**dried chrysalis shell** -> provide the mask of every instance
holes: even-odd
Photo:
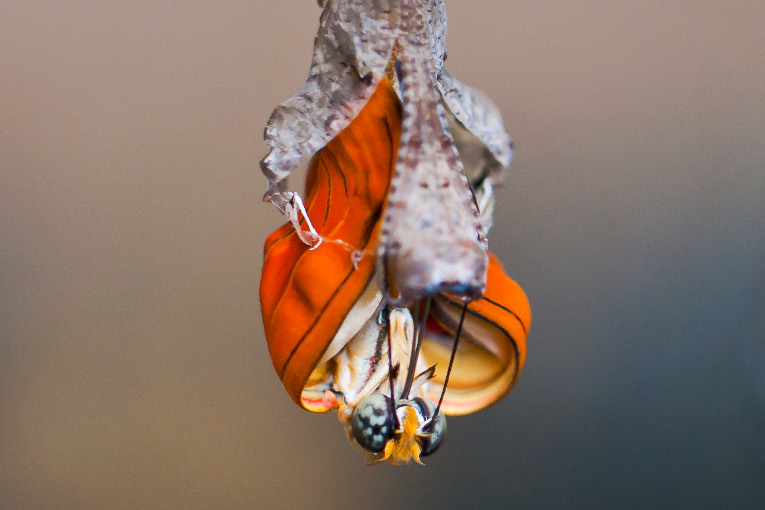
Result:
[[[328,0],[319,4],[324,8],[314,46],[312,63],[306,83],[294,96],[277,107],[267,123],[265,137],[268,153],[261,163],[261,167],[268,180],[268,189],[265,198],[283,211],[291,196],[285,181],[294,168],[302,161],[314,155],[350,123],[363,108],[386,73],[397,41],[412,36],[401,27],[400,0]],[[468,175],[485,173],[494,183],[499,183],[512,158],[512,145],[503,125],[500,111],[485,95],[459,82],[444,67],[446,49],[447,17],[443,0],[422,0],[415,3],[415,10],[425,18],[425,33],[418,35],[430,49],[427,67],[434,79],[432,84],[448,110],[448,117],[470,132],[472,137],[457,137],[456,143],[460,153],[470,151],[475,144],[483,145],[482,156],[468,167]]]

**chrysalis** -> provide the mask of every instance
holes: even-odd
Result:
[[[475,412],[497,401],[514,385],[524,364],[531,314],[525,294],[486,249],[493,205],[493,186],[511,160],[511,146],[495,106],[481,94],[458,83],[443,69],[446,16],[441,0],[326,1],[308,82],[299,93],[276,109],[265,132],[269,151],[261,166],[270,183],[265,199],[275,204],[290,220],[266,240],[260,294],[264,325],[273,364],[292,400],[309,411],[322,412],[336,409],[350,441],[365,451],[370,461],[416,462],[440,448],[446,431],[445,416]],[[286,177],[303,158],[312,156],[304,198],[286,189]]]

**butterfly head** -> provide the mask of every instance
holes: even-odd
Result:
[[[374,393],[364,398],[354,410],[351,419],[351,430],[354,439],[362,448],[371,454],[373,460],[388,460],[395,464],[413,461],[420,462],[420,458],[434,453],[441,446],[446,430],[446,421],[443,412],[439,410],[435,417],[436,406],[431,401],[418,397],[411,400],[400,400],[394,405],[391,398],[380,393]]]

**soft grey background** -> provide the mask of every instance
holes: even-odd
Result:
[[[283,220],[259,199],[266,185],[258,170],[263,126],[272,108],[300,88],[307,71],[319,11],[313,0],[1,1],[0,6],[0,508],[386,508],[765,508],[765,1],[450,0],[449,67],[457,77],[488,92],[501,107],[518,149],[506,187],[501,190],[491,246],[530,295],[534,316],[527,364],[519,385],[506,400],[479,414],[450,421],[447,443],[424,467],[367,467],[347,442],[335,417],[306,414],[291,403],[270,365],[259,317],[257,293],[263,238]]]

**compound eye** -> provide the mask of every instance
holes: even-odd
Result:
[[[378,393],[374,393],[361,400],[354,410],[351,419],[351,426],[353,437],[362,448],[373,453],[379,453],[383,451],[387,442],[393,435],[394,426],[393,419],[393,407],[390,398]]]
[[[439,409],[438,415],[427,425],[423,429],[421,433],[418,433],[418,441],[421,447],[421,456],[427,456],[432,454],[441,446],[447,430],[446,419],[443,411]],[[418,397],[412,400],[414,404],[425,421],[429,420],[435,411],[436,405],[429,400]]]

